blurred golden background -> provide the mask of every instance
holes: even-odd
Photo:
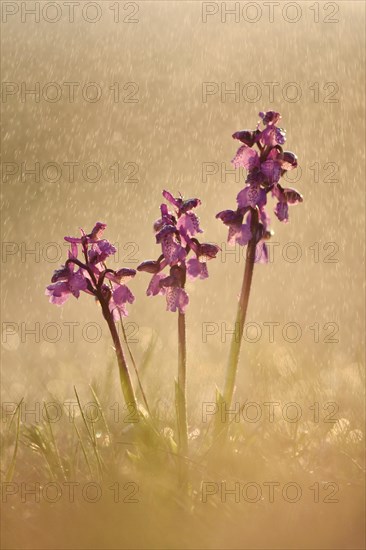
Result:
[[[162,189],[203,200],[198,212],[206,241],[218,243],[224,250],[209,266],[209,279],[188,284],[190,303],[187,315],[189,427],[203,434],[202,403],[214,400],[215,388],[223,385],[230,338],[224,331],[232,329],[244,265],[225,243],[228,231],[214,215],[222,209],[235,208],[235,198],[245,179],[229,171],[237,144],[230,136],[242,128],[255,128],[260,110],[276,110],[282,114],[281,124],[287,131],[286,148],[298,154],[300,168],[294,186],[305,196],[303,204],[290,208],[290,223],[284,226],[272,215],[274,262],[256,265],[247,319],[262,331],[258,340],[243,342],[235,401],[299,403],[308,416],[311,404],[336,402],[342,439],[332,424],[302,425],[301,437],[308,441],[308,462],[297,474],[307,487],[313,481],[334,481],[341,486],[339,503],[319,508],[313,503],[289,512],[283,502],[266,516],[263,509],[219,502],[207,510],[201,502],[195,520],[178,512],[170,518],[170,499],[154,499],[154,472],[144,471],[146,501],[128,513],[106,508],[91,511],[66,533],[54,527],[74,512],[67,507],[53,517],[52,510],[30,511],[18,506],[31,521],[21,538],[7,510],[3,548],[362,548],[362,477],[365,312],[364,265],[365,6],[363,2],[280,2],[270,22],[269,6],[259,2],[140,1],[131,3],[102,1],[84,11],[76,5],[73,23],[65,3],[58,2],[61,18],[52,6],[40,13],[39,22],[22,12],[21,2],[2,2],[2,265],[2,402],[24,401],[29,406],[55,395],[62,402],[74,398],[73,385],[86,397],[90,381],[108,385],[110,406],[121,397],[111,341],[98,308],[91,298],[70,299],[62,308],[51,307],[43,293],[54,271],[66,258],[63,236],[78,235],[80,226],[89,232],[97,220],[108,224],[105,237],[118,245],[119,259],[112,267],[136,267],[141,261],[159,257],[151,225],[158,218]],[[142,376],[147,396],[168,419],[174,416],[174,379],[176,375],[176,316],[166,310],[164,297],[146,298],[149,276],[141,273],[129,284],[137,299],[129,309],[131,348],[139,363],[153,334],[157,343]],[[226,479],[292,480],[291,469],[297,457],[287,453],[286,432],[294,427],[287,424],[266,427],[272,444],[262,431],[254,455],[247,455],[249,425],[242,426],[245,440],[236,444],[237,457],[216,457],[214,481]],[[35,477],[29,450],[22,450],[16,481]],[[295,343],[282,335],[286,323],[296,323],[302,333]],[[95,343],[93,329],[84,337],[86,323],[98,323],[102,333]],[[273,343],[269,341],[268,323],[278,323]],[[87,172],[88,162],[98,166],[100,179],[94,183],[93,165]],[[39,162],[40,178],[25,172]],[[198,487],[207,474],[197,470],[194,484]],[[100,534],[89,531],[91,513]],[[70,341],[69,323],[75,323],[75,341]],[[90,101],[96,89],[102,91],[99,101]],[[75,178],[70,177],[69,163],[75,163]],[[24,88],[37,90],[40,95],[24,94]],[[208,325],[215,334],[204,337]],[[255,333],[249,332],[247,340],[256,340]],[[39,337],[26,332],[35,328]],[[233,16],[224,10],[237,9]]]

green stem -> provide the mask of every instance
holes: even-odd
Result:
[[[145,392],[142,385],[138,369],[135,361],[130,347],[128,341],[123,321],[122,315],[120,313],[121,326],[124,342],[127,348],[129,355],[131,361],[136,375],[138,385],[148,413],[151,418],[151,413],[146,396]]]
[[[137,405],[136,398],[130,377],[129,372],[123,352],[117,329],[111,313],[109,310],[108,303],[104,300],[102,296],[98,296],[99,300],[101,304],[104,317],[107,322],[113,341],[118,363],[121,385],[126,404],[131,403],[137,412]]]
[[[238,306],[234,332],[232,336],[224,393],[223,394],[223,401],[228,407],[231,405],[235,384],[241,345],[244,326],[246,317],[253,274],[257,241],[256,237],[258,222],[258,211],[253,209],[252,210],[251,225],[252,237],[248,244],[243,282]]]
[[[186,337],[185,314],[178,312],[178,393],[177,397],[178,421],[179,443],[180,452],[184,455],[186,455],[188,450],[188,432],[187,415],[186,392]]]
[[[121,312],[119,314],[121,325],[124,342],[125,343],[132,363],[134,368],[140,390],[145,403],[146,409],[151,417],[151,414],[146,397],[145,393],[142,386],[138,370],[132,353],[129,345],[128,340],[125,329]],[[106,267],[105,263],[103,263],[105,270],[101,275],[98,282],[98,291],[100,290],[105,277],[107,273],[114,273],[114,271]],[[112,292],[113,289],[111,280],[109,282],[109,286]]]

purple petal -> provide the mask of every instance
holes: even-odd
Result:
[[[283,145],[286,141],[286,132],[284,129],[275,127],[277,128],[275,130],[275,135],[276,143],[279,145]]]
[[[87,239],[87,242],[92,242],[94,243],[101,239],[102,235],[107,225],[101,222],[97,222],[92,230],[90,234],[86,235],[83,229],[81,229],[82,237],[80,238],[65,236],[64,239],[66,241],[73,244],[78,244],[84,242],[85,238]]]
[[[96,241],[100,240],[105,229],[106,229],[107,225],[101,222],[97,222],[91,232],[89,236],[91,240]]]
[[[285,131],[276,127],[272,125],[268,125],[262,132],[260,138],[264,145],[267,145],[273,147],[276,145],[280,145],[284,144],[286,140]]]
[[[185,257],[186,257],[186,253],[182,246],[175,241],[172,235],[168,235],[163,238],[161,242],[162,250],[164,257],[170,265],[174,264],[180,261],[184,261]]]
[[[251,230],[250,229],[250,225],[248,223],[238,226],[230,226],[229,230],[228,239],[229,244],[233,244],[237,243],[242,246],[244,246],[248,243],[252,236]]]
[[[180,281],[174,274],[170,274],[159,281],[160,288],[175,287],[180,287]]]
[[[252,237],[252,233],[250,227],[248,223],[241,225],[241,229],[239,233],[237,234],[236,241],[239,245],[243,246],[247,245],[250,240]]]
[[[162,203],[160,207],[161,213],[161,214],[163,218],[169,216],[169,213],[167,205],[164,203]]]
[[[254,208],[258,205],[260,208],[266,204],[266,193],[264,189],[262,189],[258,186],[253,185],[249,185],[242,189],[237,196],[238,207],[241,208],[251,207]]]
[[[162,194],[166,200],[172,204],[177,207],[179,207],[180,201],[173,197],[173,196],[169,191],[163,190]]]
[[[78,248],[77,244],[73,242],[72,244],[71,242],[71,251],[69,251],[69,258],[77,258],[78,256]]]
[[[118,305],[115,303],[113,299],[111,299],[109,303],[109,309],[112,314],[114,322],[116,323],[120,321],[120,317],[126,317],[128,316],[128,312],[124,304]]]
[[[152,278],[150,282],[146,292],[147,296],[154,296],[160,294],[164,294],[165,290],[160,287],[160,281],[166,277],[163,273],[156,273]]]
[[[184,289],[177,287],[168,287],[166,291],[167,310],[174,312],[178,309],[180,313],[185,313],[185,310],[189,302],[189,298],[187,294]]]
[[[261,169],[262,173],[266,176],[270,184],[275,183],[279,181],[281,173],[281,169],[279,163],[276,161],[271,159],[267,159],[262,165],[261,163]]]
[[[255,259],[255,263],[260,263],[264,264],[268,263],[268,249],[264,241],[260,241],[256,246]]]
[[[115,288],[113,292],[113,299],[115,303],[119,306],[128,303],[133,303],[135,299],[135,297],[127,286],[122,284]]]
[[[205,262],[201,262],[196,258],[191,258],[187,263],[187,270],[188,276],[192,279],[199,277],[199,278],[204,279],[208,278],[208,273],[207,266]]]
[[[98,241],[97,245],[98,249],[103,256],[107,257],[116,253],[116,249],[108,240],[104,239],[99,241]]]
[[[238,150],[235,156],[232,160],[233,165],[234,164],[235,168],[239,167],[243,167],[249,170],[253,169],[255,167],[259,166],[259,159],[258,155],[256,151],[250,148],[243,144]]]
[[[274,212],[278,219],[283,222],[287,223],[288,221],[288,203],[286,202],[279,201],[276,206]]]
[[[258,186],[266,182],[266,180],[265,176],[260,169],[256,167],[249,172],[245,181],[249,184]]]
[[[265,231],[266,231],[270,223],[270,219],[266,210],[264,209],[266,208],[261,208],[260,211],[260,220],[263,226],[264,230]]]
[[[194,213],[190,212],[185,214],[184,214],[178,219],[177,224],[178,229],[184,228],[184,229],[188,235],[192,236],[198,233],[203,233],[199,226],[199,219]]]
[[[67,236],[66,237],[65,235],[64,240],[72,244],[78,244],[82,242],[82,238],[73,237]]]
[[[167,236],[172,236],[176,234],[177,232],[175,225],[169,224],[165,224],[156,235],[156,241],[158,244],[161,243],[163,239]]]
[[[71,293],[66,282],[57,282],[50,285],[46,289],[45,294],[50,296],[49,302],[58,306],[62,306],[70,297]]]
[[[266,160],[270,159],[273,160],[279,160],[280,156],[280,153],[277,148],[272,148],[274,149],[271,149],[268,155]]]
[[[116,254],[116,249],[109,241],[104,239],[92,244],[92,249],[88,253],[89,259],[91,263],[99,263],[103,262],[110,256]]]
[[[69,280],[69,288],[73,295],[78,298],[80,294],[80,291],[85,291],[87,288],[87,282],[81,270],[79,269],[76,273],[72,275]]]
[[[114,321],[116,322],[120,320],[120,316],[124,317],[128,316],[128,312],[126,308],[126,304],[134,302],[135,298],[131,291],[130,291],[126,285],[118,285],[113,291],[112,297],[109,303],[109,310],[112,312]]]

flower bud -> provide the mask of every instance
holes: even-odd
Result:
[[[284,170],[291,170],[297,167],[298,164],[297,157],[295,154],[289,151],[284,151],[282,157],[281,168]]]
[[[194,208],[195,208],[201,204],[201,200],[197,198],[192,198],[194,199],[188,199],[182,202],[182,204],[179,209],[179,213],[182,214],[183,214],[189,211]]]
[[[233,138],[238,140],[250,147],[252,147],[255,141],[255,134],[257,133],[250,130],[243,130],[241,131],[235,132],[232,136]]]
[[[143,262],[137,267],[137,271],[142,271],[155,274],[159,272],[160,268],[160,262],[152,260],[148,260]]]
[[[167,236],[175,234],[178,235],[178,231],[174,225],[166,224],[168,225],[164,225],[162,229],[156,234],[156,241],[157,243],[161,243],[162,239]]]
[[[262,112],[259,113],[260,118],[262,118],[263,122],[263,124],[267,125],[270,124],[276,124],[281,117],[280,113],[273,111],[267,111],[266,113]]]
[[[63,266],[59,269],[55,270],[51,279],[51,283],[55,283],[59,281],[66,281],[68,278],[70,274],[70,267],[68,266]]]
[[[114,278],[119,282],[128,280],[132,278],[136,275],[136,271],[135,269],[127,268],[122,268],[114,272]]]
[[[220,249],[221,248],[216,245],[208,243],[199,243],[199,256],[205,260],[205,261],[211,259],[215,258],[217,254],[220,250]]]
[[[297,204],[303,202],[303,197],[297,190],[290,188],[284,188],[283,191],[284,200],[290,204]]]
[[[243,219],[243,215],[239,210],[235,211],[229,210],[225,210],[220,212],[216,215],[216,218],[221,219],[222,222],[226,225],[237,224],[241,224]]]

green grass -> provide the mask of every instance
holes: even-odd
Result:
[[[249,383],[248,394],[256,398],[235,397],[233,402],[240,401],[242,412],[247,402],[281,401],[281,406],[294,400],[302,406],[303,416],[298,422],[291,423],[276,415],[273,423],[266,417],[255,423],[230,419],[226,438],[214,435],[214,415],[208,423],[202,420],[199,403],[190,403],[189,452],[187,457],[178,455],[174,409],[168,412],[161,407],[158,399],[150,405],[153,417],[138,417],[139,422],[124,422],[137,417],[121,408],[118,420],[110,406],[106,382],[93,383],[81,397],[75,387],[76,406],[72,414],[59,402],[65,413],[59,421],[52,422],[51,414],[43,414],[40,423],[26,424],[21,420],[21,401],[12,416],[2,423],[2,483],[15,483],[19,493],[3,498],[3,548],[281,548],[362,548],[364,462],[362,386],[358,395],[339,390],[325,394],[315,376],[301,381],[290,373],[282,380],[275,371],[266,379],[260,369]],[[282,495],[283,486],[295,482],[301,487],[302,495],[297,503],[287,502]],[[41,493],[48,483],[56,483],[64,493],[58,502],[51,503]],[[337,422],[325,423],[322,404],[332,401],[338,403]],[[262,492],[257,502],[245,501],[242,491],[247,483],[257,484]],[[94,503],[88,501],[81,491],[90,482],[101,489],[101,499]],[[39,503],[30,493],[22,500],[22,485],[40,483]],[[313,402],[320,402],[320,421],[314,422],[315,411],[308,405]],[[71,502],[65,488],[75,482],[75,502]],[[274,489],[275,502],[270,502],[268,482],[280,484]],[[232,490],[239,486],[239,502],[232,492],[224,496],[223,489]],[[185,473],[185,484],[181,480],[182,466]],[[56,396],[50,396],[50,402],[56,403]],[[339,502],[325,502],[333,497]],[[213,494],[204,495],[208,487]],[[97,419],[92,422],[90,410]]]

